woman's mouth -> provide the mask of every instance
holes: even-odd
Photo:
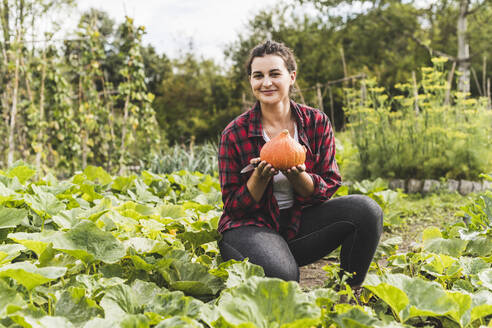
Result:
[[[260,92],[266,95],[270,95],[274,93],[276,90],[261,90]]]

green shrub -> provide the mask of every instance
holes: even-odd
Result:
[[[451,101],[446,102],[446,93],[448,88],[447,75],[443,68],[444,59],[433,58],[434,68],[425,67],[421,69],[422,78],[415,88],[412,83],[399,84],[394,87],[400,90],[404,95],[388,97],[384,88],[378,87],[375,79],[364,80],[360,89],[347,89],[345,111],[349,121],[347,125],[352,141],[358,150],[360,166],[357,178],[438,178],[442,177],[451,178],[477,179],[480,173],[489,171],[492,166],[491,136],[492,132],[492,111],[487,108],[487,98],[474,99],[458,92],[451,92]]]

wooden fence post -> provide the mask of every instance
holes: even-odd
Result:
[[[446,91],[445,98],[445,105],[449,105],[450,103],[450,93],[452,86],[452,80],[456,66],[456,61],[453,61],[453,63],[452,68],[448,75],[447,84],[448,82],[448,87]]]
[[[331,86],[328,86],[329,95],[330,99],[330,106],[331,122],[333,129],[334,130],[335,130],[335,126],[334,111],[334,104],[333,99],[332,90]]]
[[[418,93],[416,77],[415,71],[412,71],[413,90],[414,102],[414,108],[417,115],[419,114],[418,98]]]
[[[319,109],[323,112],[324,112],[323,101],[321,90],[321,84],[319,83],[316,84],[317,93],[318,103]]]

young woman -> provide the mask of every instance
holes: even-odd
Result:
[[[219,246],[223,260],[249,258],[249,262],[263,266],[266,276],[299,281],[299,267],[319,260],[341,245],[341,270],[354,274],[347,281],[355,289],[361,285],[367,272],[382,233],[382,211],[376,202],[366,196],[354,195],[330,199],[342,183],[335,159],[335,140],[330,122],[326,115],[318,110],[296,103],[290,99],[289,92],[296,79],[296,64],[292,51],[283,44],[267,40],[253,49],[247,62],[247,71],[252,91],[257,100],[255,106],[229,123],[222,133],[219,148],[219,171],[224,207],[218,230],[222,235]],[[265,143],[285,129],[289,130],[291,136],[307,149],[305,163],[281,172],[259,158],[260,150]]]

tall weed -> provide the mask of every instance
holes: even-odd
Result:
[[[458,92],[451,92],[449,104],[446,103],[446,94],[448,87],[447,74],[444,70],[444,58],[433,58],[434,67],[423,67],[421,71],[422,79],[415,86],[411,83],[398,84],[394,87],[400,90],[403,95],[389,97],[384,88],[377,85],[376,79],[368,79],[362,82],[360,89],[346,89],[346,104],[344,109],[349,121],[347,125],[353,142],[358,150],[360,162],[359,178],[438,178],[442,177],[451,178],[477,179],[481,172],[491,171],[492,163],[491,135],[492,129],[492,111],[487,108],[487,98],[474,99]]]

